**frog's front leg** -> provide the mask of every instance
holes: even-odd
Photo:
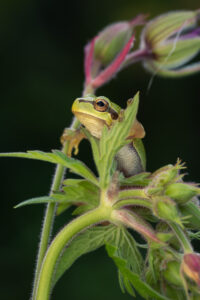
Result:
[[[75,149],[74,154],[77,155],[79,150],[79,145],[82,140],[86,138],[86,137],[81,128],[75,130],[67,128],[65,128],[60,140],[63,145],[66,141],[69,141],[69,145],[67,153],[68,156],[71,157],[73,149]]]

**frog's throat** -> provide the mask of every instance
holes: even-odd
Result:
[[[75,115],[80,122],[80,123],[84,125],[91,134],[95,137],[99,139],[100,137],[101,139],[102,132],[104,125],[108,125],[106,122],[106,121],[96,117],[97,116],[92,116],[92,115],[80,112],[74,112]]]

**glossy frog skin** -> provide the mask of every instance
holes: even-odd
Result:
[[[121,108],[116,104],[112,102],[107,98],[103,96],[96,97],[96,96],[90,94],[85,97],[77,98],[74,102],[72,106],[72,111],[82,125],[84,125],[91,134],[97,138],[101,137],[103,126],[106,125],[109,127],[114,123],[118,121],[119,115]],[[118,169],[123,172],[126,177],[132,176],[145,170],[146,159],[145,158],[145,153],[142,141],[140,139],[144,137],[145,133],[143,126],[136,120],[135,120],[128,136],[128,137],[132,139],[132,142],[120,149],[116,156],[116,158],[118,165]]]

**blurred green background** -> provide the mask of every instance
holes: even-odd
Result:
[[[170,10],[185,9],[198,9],[199,0],[170,0],[166,1],[154,0],[134,1],[130,0],[116,1],[100,0],[102,1],[76,0],[71,1],[35,0],[1,0],[0,14],[1,60],[2,86],[0,90],[1,98],[0,120],[1,152],[36,150],[49,151],[60,147],[59,139],[64,127],[69,126],[72,118],[71,107],[74,98],[81,95],[83,84],[83,47],[98,31],[111,22],[129,19],[140,13],[149,13],[151,17]],[[135,94],[137,90],[141,91],[139,118],[146,130],[147,135],[144,141],[147,152],[148,170],[152,171],[168,163],[175,163],[178,156],[187,163],[188,170],[187,180],[200,182],[199,137],[199,128],[200,74],[192,77],[175,80],[165,79],[155,77],[151,89],[147,90],[151,76],[138,64],[126,69],[114,80],[98,91],[98,95],[104,95],[124,106],[126,100]],[[1,299],[7,300],[14,299],[29,299],[40,232],[44,211],[44,206],[29,206],[15,210],[12,207],[21,201],[29,198],[48,194],[55,166],[42,162],[18,159],[5,158],[0,160],[1,192],[2,213],[1,220]],[[115,266],[106,256],[104,248],[80,258],[58,283],[52,296],[52,300],[69,299],[116,299],[131,299],[130,295],[123,295],[118,286]],[[89,144],[85,141],[81,146],[79,158],[92,166],[91,157],[88,151]],[[56,219],[54,233],[71,218],[67,212]]]

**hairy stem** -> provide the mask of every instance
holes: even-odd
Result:
[[[54,220],[56,207],[56,203],[49,203],[46,208],[43,225],[42,228],[40,241],[35,272],[34,280],[33,284],[32,299],[36,299],[36,293],[38,282],[41,267],[43,259],[47,250],[50,238],[52,228]],[[51,196],[53,192],[58,191],[60,187],[65,171],[65,167],[61,165],[57,165],[50,193],[50,197]],[[72,123],[70,127],[72,129],[77,129],[80,123],[74,116]],[[63,146],[62,151],[63,153],[67,154],[68,150],[69,144],[67,141]],[[95,91],[90,88],[89,88],[92,93],[93,92]],[[84,90],[83,95],[84,96],[85,95],[85,91]],[[87,92],[87,87],[85,89]]]
[[[36,288],[40,270],[42,262],[43,259],[48,246],[49,241],[54,220],[55,213],[56,207],[56,203],[48,203],[46,207],[46,208],[43,225],[41,235],[38,253],[36,266],[35,273],[33,288],[32,299],[35,299]],[[51,189],[50,195],[51,197],[52,193],[59,190],[60,186],[65,170],[65,168],[61,165],[57,165]],[[62,152],[66,154],[68,149],[68,141],[63,147]]]
[[[45,300],[49,299],[49,295],[51,290],[51,285],[52,277],[57,259],[58,259],[63,249],[70,240],[76,235],[86,229],[90,226],[110,219],[111,211],[111,207],[104,205],[100,205],[98,208],[78,217],[64,227],[53,240],[46,254],[41,270],[36,293],[35,299],[40,300]]]
[[[179,225],[175,223],[171,222],[169,222],[170,227],[171,227],[180,243],[184,251],[184,253],[189,253],[193,252],[192,246],[191,245],[188,239],[183,231]]]
[[[140,61],[146,60],[150,58],[152,58],[152,53],[147,49],[140,49],[135,51],[134,51],[128,54],[125,61],[124,62],[122,66],[122,68],[124,68],[130,65],[131,64],[136,63]]]

